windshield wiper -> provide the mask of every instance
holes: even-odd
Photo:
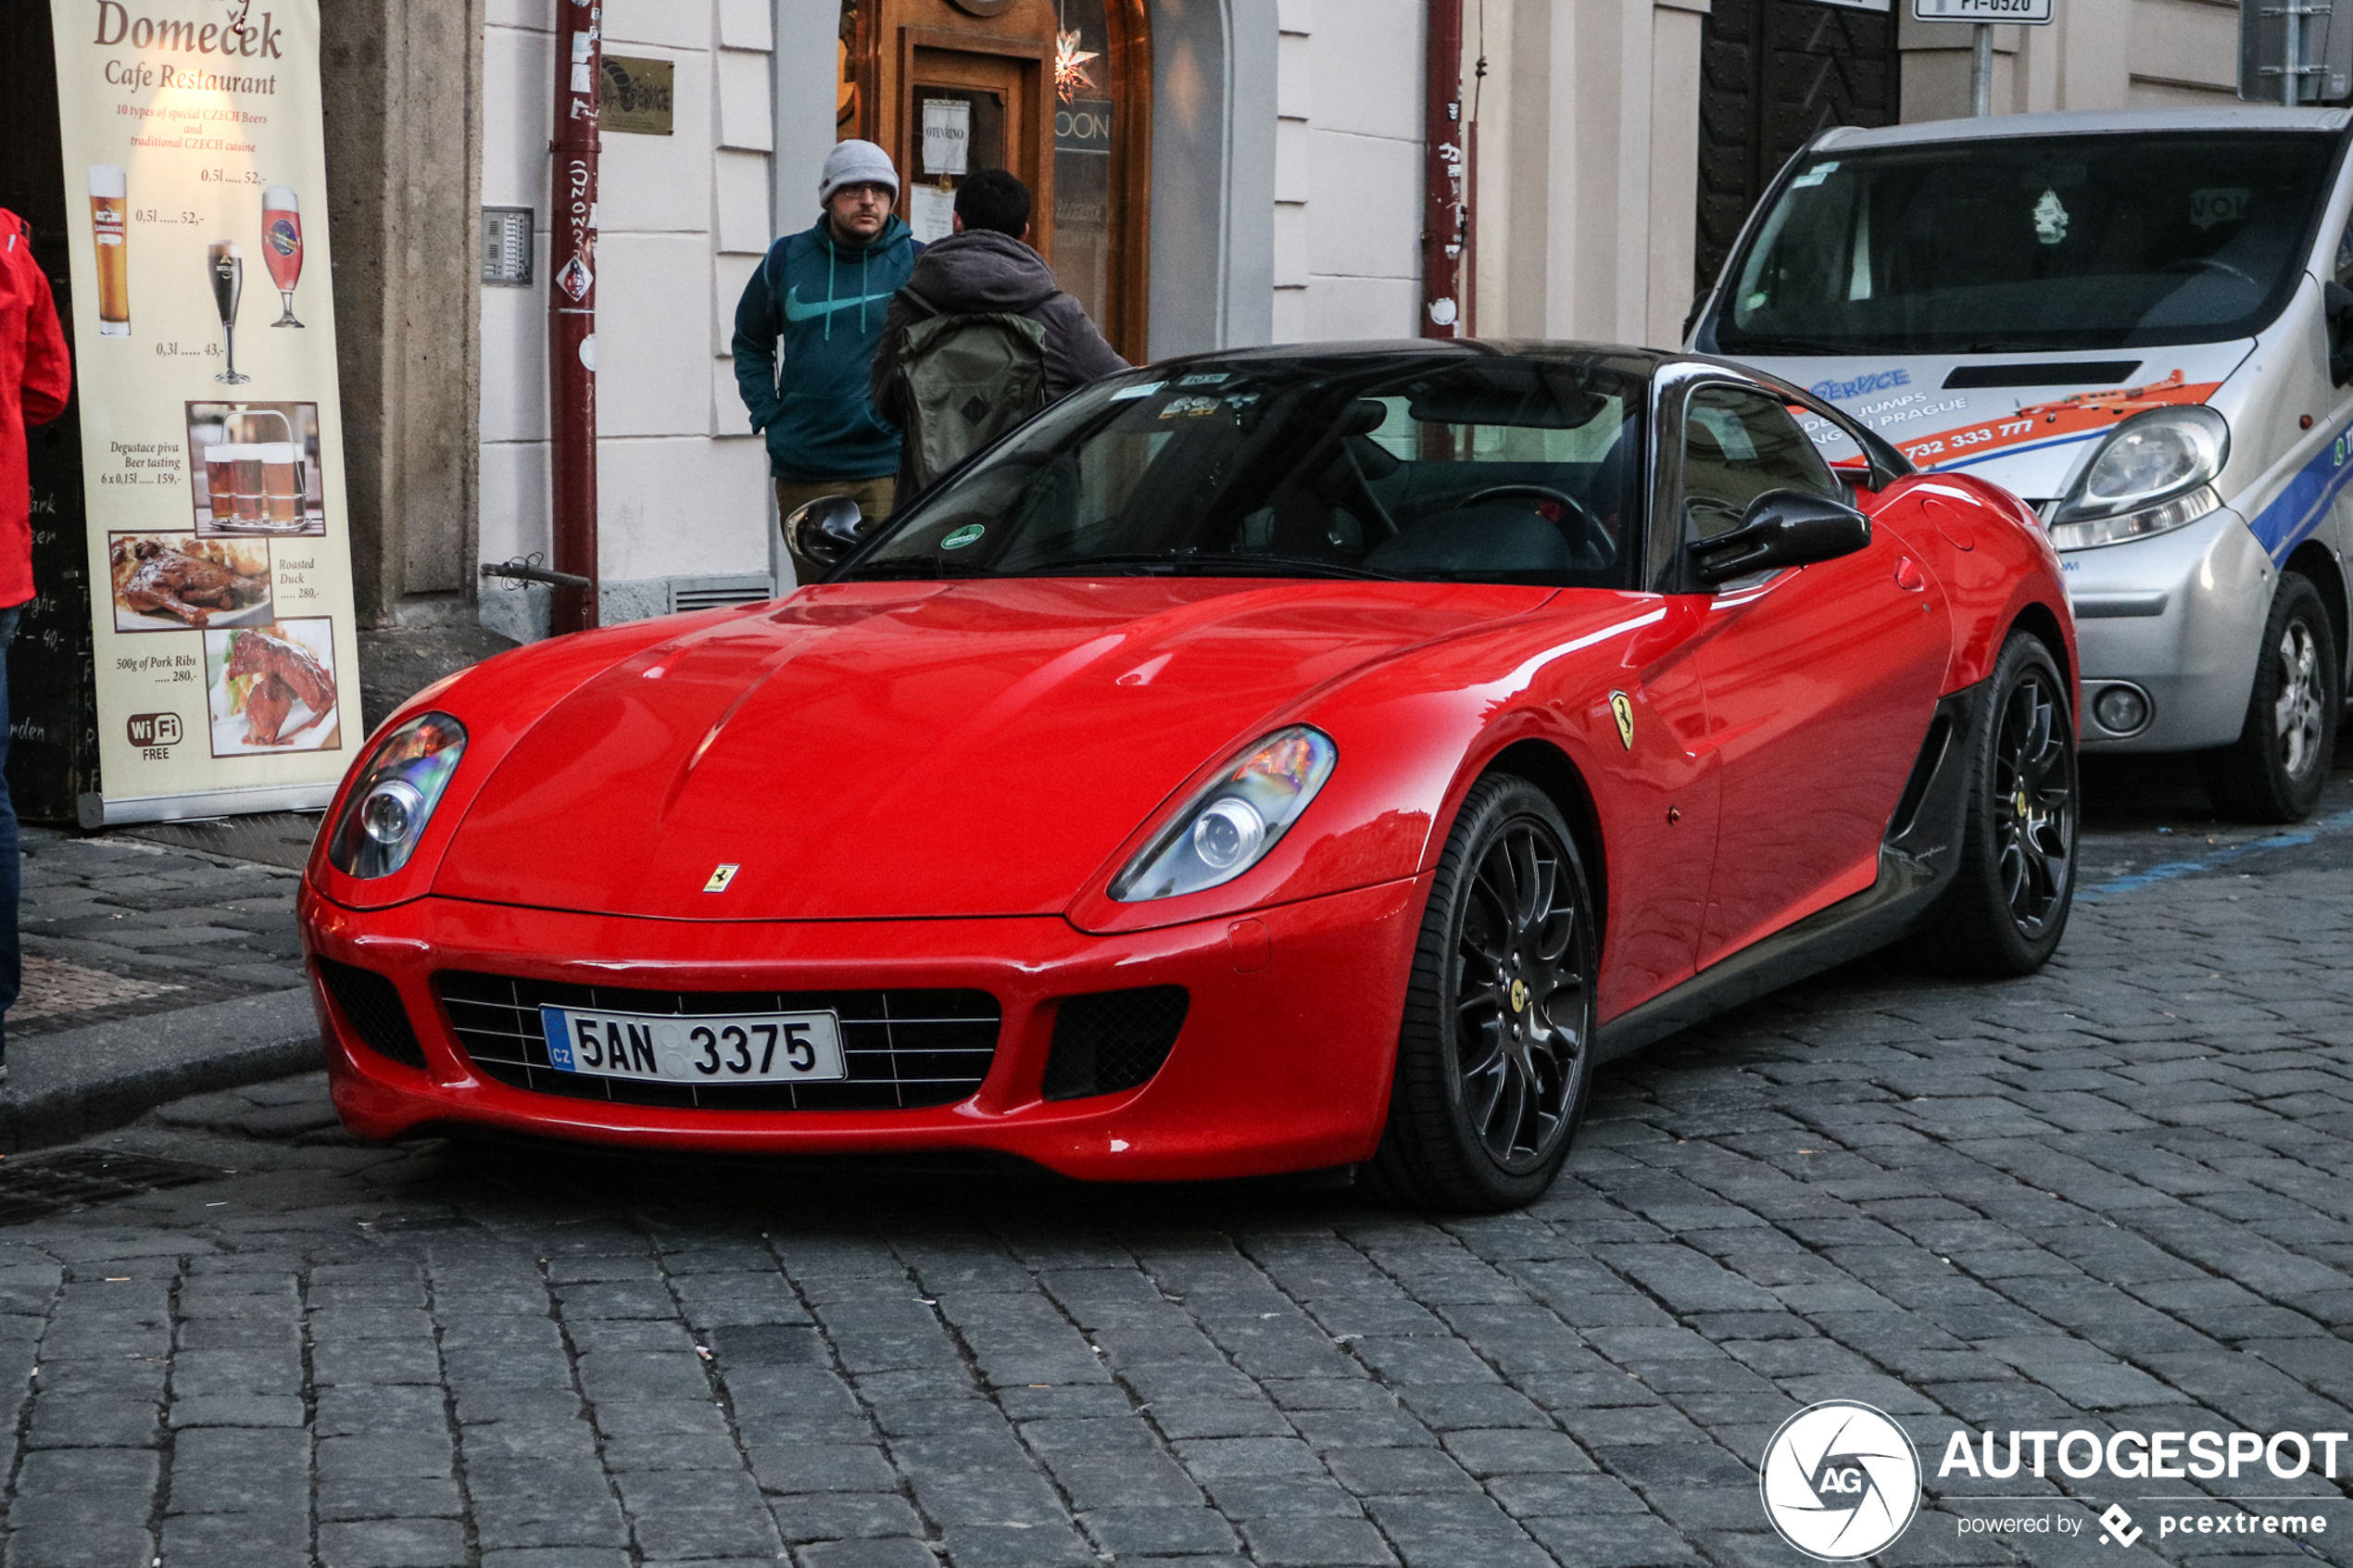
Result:
[[[1773,335],[1753,336],[1740,333],[1728,341],[1720,332],[1718,337],[1719,351],[1726,354],[1810,354],[1853,356],[1873,352],[1865,348],[1799,336]]]
[[[839,581],[988,577],[998,575],[988,569],[968,563],[909,558],[896,558],[866,562],[844,575]]]
[[[1403,581],[1397,574],[1346,563],[1305,558],[1231,552],[1170,551],[1111,553],[1050,561],[1027,570],[1037,574],[1060,574],[1108,568],[1137,575],[1182,574],[1256,576],[1297,576],[1387,581]]]

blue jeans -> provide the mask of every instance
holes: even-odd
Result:
[[[21,985],[21,946],[19,921],[20,882],[19,822],[5,773],[11,725],[6,676],[6,648],[16,633],[22,606],[0,608],[0,1052],[5,1052],[5,1014],[19,996]]]

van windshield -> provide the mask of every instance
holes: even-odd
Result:
[[[2317,132],[2201,132],[1999,138],[1843,152],[1833,146],[1800,169],[1728,273],[1734,285],[1717,314],[1716,348],[1729,355],[2057,351],[2220,341],[2259,332],[2286,304],[2302,267],[2337,139]]]

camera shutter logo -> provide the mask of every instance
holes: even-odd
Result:
[[[1892,1418],[1870,1405],[1833,1399],[1811,1405],[1785,1422],[1767,1446],[1759,1489],[1767,1516],[1786,1542],[1809,1556],[1831,1562],[1873,1556],[1901,1537],[1917,1512],[1921,1494],[1919,1460],[1908,1436]]]

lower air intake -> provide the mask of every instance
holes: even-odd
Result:
[[[407,1067],[421,1071],[426,1067],[425,1056],[395,984],[384,975],[321,957],[313,961],[332,997],[362,1043],[376,1053]]]
[[[1061,1001],[1042,1089],[1045,1099],[1066,1100],[1128,1090],[1150,1081],[1165,1062],[1189,1011],[1189,993],[1181,986],[1168,985],[1089,994]]]

